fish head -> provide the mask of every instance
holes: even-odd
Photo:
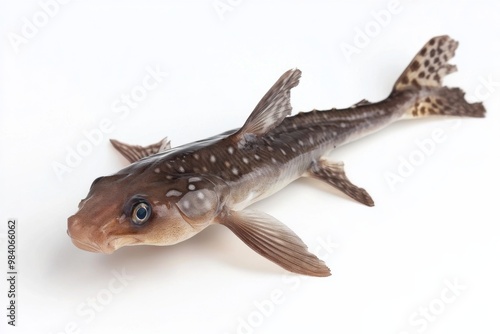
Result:
[[[75,246],[88,251],[103,253],[111,253],[121,247],[128,245],[171,245],[182,241],[191,237],[209,225],[219,213],[222,206],[220,194],[218,187],[213,181],[198,176],[185,176],[156,179],[147,178],[145,173],[138,175],[120,174],[97,178],[92,184],[87,197],[80,202],[77,213],[68,218],[68,234]]]

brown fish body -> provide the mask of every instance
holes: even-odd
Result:
[[[222,224],[228,227],[250,247],[268,259],[293,272],[316,276],[327,276],[330,271],[322,261],[308,251],[306,245],[287,227],[269,215],[244,208],[274,193],[299,177],[312,177],[322,180],[363,204],[373,206],[373,201],[365,190],[354,185],[347,179],[341,162],[328,161],[325,156],[335,148],[376,131],[400,119],[434,115],[482,117],[485,111],[481,103],[468,104],[461,89],[444,87],[440,83],[445,75],[454,71],[455,67],[446,63],[453,55],[458,44],[447,36],[432,38],[417,55],[396,83],[390,97],[378,103],[363,101],[347,109],[316,110],[287,117],[291,113],[290,90],[298,84],[301,71],[294,69],[285,73],[260,101],[242,128],[226,132],[215,137],[174,148],[165,140],[147,147],[131,146],[112,140],[113,145],[133,163],[112,176],[96,179],[88,195],[80,204],[78,213],[68,219],[68,232],[76,246],[87,250],[110,253],[122,246],[136,244],[171,245],[191,237],[211,224]]]

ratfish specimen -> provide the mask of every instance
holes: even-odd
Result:
[[[331,270],[311,252],[296,234],[272,216],[246,208],[250,205],[276,192],[299,177],[312,177],[323,181],[363,204],[373,206],[374,202],[367,192],[351,183],[344,172],[343,164],[324,157],[337,147],[367,135],[399,120],[437,115],[476,117],[484,117],[485,109],[481,103],[467,103],[461,89],[442,86],[442,77],[457,70],[447,62],[454,56],[458,43],[447,36],[438,36],[430,40],[418,53],[396,82],[390,95],[381,102],[371,103],[364,100],[347,109],[316,110],[291,116],[290,90],[298,84],[301,73],[297,68],[283,74],[259,102],[242,127],[204,140],[173,148],[166,139],[146,147],[127,145],[112,139],[112,145],[132,163],[113,175],[97,178],[92,184],[87,197],[80,202],[78,213],[68,218],[68,234],[76,246],[87,251],[110,253],[125,245],[172,245],[187,239],[213,224],[221,224],[227,227],[253,250],[291,272],[314,276],[329,276]]]

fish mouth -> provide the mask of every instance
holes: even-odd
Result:
[[[113,239],[108,242],[108,247],[114,249],[112,250],[116,250],[124,246],[128,246],[141,244],[142,242],[138,238],[130,236],[120,236],[122,237],[117,237]]]
[[[141,242],[138,238],[132,237],[118,237],[111,240],[107,243],[103,245],[100,245],[94,242],[81,240],[74,238],[70,238],[75,246],[83,250],[95,253],[101,253],[110,254],[122,247],[141,244]]]
[[[109,246],[104,248],[97,244],[93,242],[85,241],[80,240],[75,238],[71,238],[73,244],[77,247],[83,250],[96,253],[104,253],[109,254],[113,253],[115,249],[113,247],[109,247]]]
[[[91,241],[81,240],[75,238],[71,238],[71,242],[77,247],[83,250],[94,253],[101,253],[110,254],[112,253],[117,249],[112,246],[108,244],[106,244],[104,248],[100,245],[96,243]]]
[[[73,244],[78,248],[87,251],[95,253],[104,253],[109,254],[113,253],[115,249],[115,248],[111,246],[113,245],[107,244],[103,247],[99,244],[86,238],[84,239],[77,238],[71,235],[69,228],[67,231],[68,236],[70,237]]]
[[[110,236],[106,237],[92,233],[90,235],[87,233],[81,234],[81,227],[74,215],[68,219],[68,226],[67,233],[74,245],[78,248],[89,252],[111,254],[116,250],[124,246],[141,244],[143,243],[137,236],[123,235]],[[100,243],[95,241],[100,240]]]
[[[68,218],[68,224],[67,233],[74,245],[78,248],[89,252],[111,254],[118,248],[115,245],[114,238],[110,238],[103,235],[102,231],[93,229],[86,231],[79,216],[76,214]]]

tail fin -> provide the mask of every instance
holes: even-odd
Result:
[[[411,118],[438,115],[467,117],[484,117],[486,112],[486,111],[482,103],[468,103],[464,97],[465,93],[459,88],[439,87],[423,93],[421,96],[410,109],[406,113],[406,118]]]
[[[448,36],[438,36],[433,38],[428,42],[424,46],[418,53],[395,83],[392,94],[410,90],[418,92],[420,98],[416,102],[407,112],[405,116],[410,118],[434,115],[445,115],[475,117],[484,117],[486,111],[481,103],[468,103],[464,97],[465,93],[459,88],[449,88],[442,85],[442,80],[446,75],[455,72],[457,68],[447,62],[453,57],[458,46],[458,42],[452,39]]]

